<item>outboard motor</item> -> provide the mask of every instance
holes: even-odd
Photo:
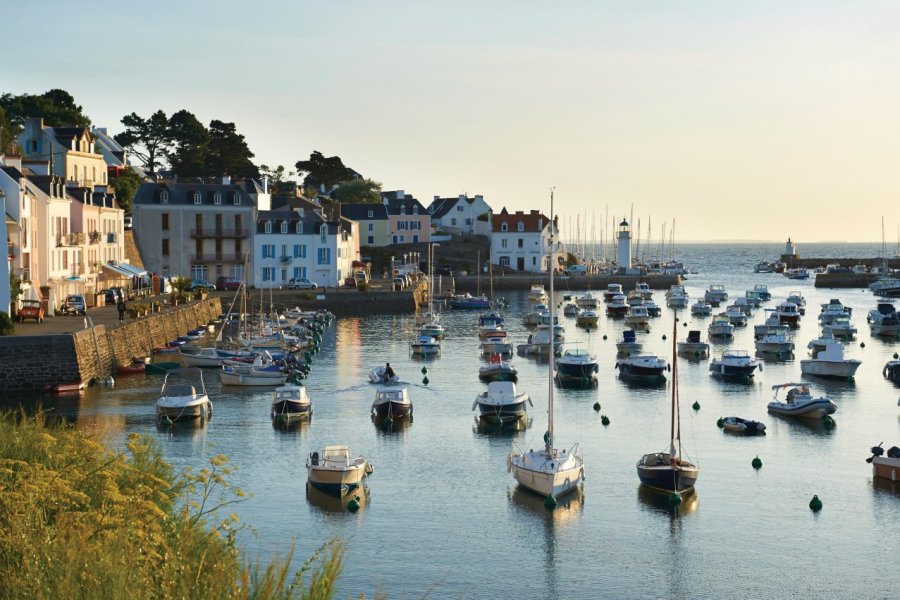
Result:
[[[869,450],[872,452],[872,456],[866,459],[866,463],[871,463],[875,457],[879,457],[884,454],[884,450],[882,446],[883,442],[876,446],[873,447]],[[895,450],[897,448],[895,447],[891,449],[891,450]],[[889,450],[889,456],[890,452]]]
[[[900,458],[900,449],[896,446],[892,446],[887,452],[887,457],[895,459]]]

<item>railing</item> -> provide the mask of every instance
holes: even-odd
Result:
[[[281,256],[279,261],[283,264],[290,264],[292,261],[292,257],[290,256]]]
[[[72,274],[75,275],[80,275],[84,274],[85,270],[84,266],[79,264],[77,264],[72,266]]]
[[[216,228],[195,228],[191,230],[191,238],[249,238],[249,229],[245,228],[224,228],[218,227]]]
[[[92,244],[98,244],[100,241],[101,236],[100,232],[96,231],[93,231],[89,233],[89,243]]]
[[[192,255],[192,262],[197,263],[207,263],[211,262],[228,263],[243,263],[245,259],[246,255],[242,253],[198,253]]]
[[[57,247],[72,246],[78,246],[84,244],[85,240],[85,234],[82,232],[74,232],[70,233],[57,235]]]

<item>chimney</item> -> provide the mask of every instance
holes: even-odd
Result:
[[[434,196],[434,201],[436,201],[440,200],[440,197],[437,195]]]
[[[269,184],[268,176],[264,175],[262,178],[262,184],[263,192],[264,194],[268,193],[268,182]]]
[[[397,190],[395,193],[397,199],[404,199],[405,195],[404,191],[402,190]]]
[[[224,175],[222,178],[222,184],[225,185],[230,185],[231,183],[231,177],[228,175]]]

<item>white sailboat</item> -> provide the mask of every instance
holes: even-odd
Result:
[[[551,508],[555,506],[558,498],[574,490],[584,480],[584,464],[582,452],[577,442],[568,450],[560,450],[554,446],[554,422],[553,403],[554,385],[553,381],[555,353],[550,351],[548,365],[548,428],[544,436],[545,447],[537,450],[520,451],[515,445],[509,455],[507,461],[508,470],[512,473],[519,485],[545,497],[545,505]],[[550,226],[550,283],[549,304],[551,320],[553,323],[556,301],[554,294],[555,227]],[[551,189],[551,207],[550,222],[554,220],[553,203],[553,193]]]

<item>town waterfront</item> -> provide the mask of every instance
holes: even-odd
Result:
[[[585,451],[586,479],[582,492],[563,500],[555,512],[546,511],[540,498],[518,489],[505,467],[512,441],[526,447],[540,447],[546,426],[547,364],[515,356],[520,389],[533,398],[527,430],[501,433],[476,427],[471,402],[486,386],[478,381],[477,313],[444,311],[447,335],[440,358],[424,361],[409,357],[408,345],[417,331],[414,315],[345,316],[327,330],[307,384],[314,408],[313,420],[290,432],[275,429],[269,417],[270,390],[222,389],[213,370],[205,377],[216,412],[203,428],[157,431],[152,406],[162,380],[147,374],[119,378],[113,389],[94,386],[78,399],[44,398],[44,405],[65,414],[79,427],[104,431],[111,446],[122,449],[129,433],[144,433],[158,440],[164,457],[179,468],[204,466],[212,455],[225,453],[238,470],[228,478],[254,496],[233,508],[247,527],[241,538],[253,556],[287,552],[295,540],[297,568],[329,536],[345,538],[348,549],[338,597],[384,592],[390,597],[484,598],[761,597],[892,598],[900,507],[900,485],[873,481],[866,459],[870,445],[900,446],[899,390],[880,374],[900,344],[870,337],[864,316],[876,301],[869,291],[815,289],[811,280],[794,281],[777,274],[752,274],[756,261],[777,258],[782,244],[679,245],[676,256],[694,271],[684,282],[693,302],[712,284],[724,283],[732,299],[760,282],[769,285],[772,308],[792,290],[802,290],[808,311],[794,337],[797,349],[793,360],[768,360],[750,384],[722,382],[709,377],[707,361],[678,361],[685,448],[701,468],[696,492],[675,512],[663,498],[641,490],[634,465],[643,453],[664,449],[668,441],[670,384],[640,387],[617,378],[615,344],[626,325],[602,316],[599,328],[588,333],[563,316],[568,347],[586,348],[597,355],[600,365],[598,387],[586,390],[556,390],[556,444],[564,449],[579,441]],[[838,404],[834,429],[765,414],[773,385],[801,379],[799,363],[809,340],[819,336],[818,306],[834,296],[852,307],[858,337],[846,345],[847,356],[864,361],[854,382],[807,379]],[[364,483],[362,509],[352,514],[340,503],[306,492],[306,455],[330,443],[345,443],[374,463],[375,473]],[[366,372],[387,360],[409,385],[416,419],[398,432],[375,428],[368,415],[375,388],[367,383]],[[641,338],[645,350],[672,359],[672,311],[666,308]],[[801,255],[870,258],[881,254],[878,243],[800,246]],[[715,420],[731,414],[766,422],[767,436],[738,437],[719,430]],[[510,337],[519,344],[528,336],[521,317],[528,308],[525,292],[511,292],[505,314]],[[712,344],[713,356],[725,349],[753,350],[753,325],[765,319],[762,309],[729,342]],[[705,331],[711,317],[691,317],[685,309],[678,339],[690,329]],[[558,281],[560,295],[576,291],[578,279]],[[815,493],[825,508],[813,514],[806,505]],[[758,472],[750,464],[757,454],[764,464]],[[653,300],[664,306],[662,291]]]

